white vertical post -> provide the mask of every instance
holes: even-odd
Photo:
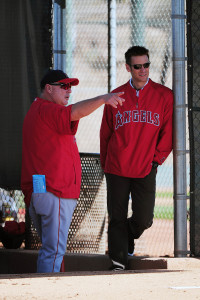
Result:
[[[108,69],[109,78],[108,83],[109,85],[108,90],[110,91],[116,88],[116,42],[116,0],[112,0],[108,1],[108,31],[109,29],[108,38],[108,61],[109,61],[108,65],[109,71]]]
[[[59,4],[55,1],[54,0],[53,7],[53,68],[56,69],[60,69],[64,71],[65,70],[66,58],[65,59],[66,53],[66,46],[65,25],[66,21],[65,14],[65,1],[61,1],[61,4]]]

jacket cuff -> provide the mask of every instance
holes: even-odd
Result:
[[[159,166],[158,162],[154,162],[153,160],[152,164],[152,168],[157,169],[158,165]]]

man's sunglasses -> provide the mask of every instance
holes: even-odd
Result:
[[[150,68],[149,67],[151,63],[149,62],[144,64],[139,64],[129,65],[132,67],[137,70],[141,69],[142,67],[146,68]]]
[[[69,83],[50,83],[50,85],[59,86],[61,86],[59,87],[66,90],[71,88],[71,84]]]

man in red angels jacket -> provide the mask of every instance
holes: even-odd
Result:
[[[30,108],[24,120],[23,129],[22,161],[21,180],[21,187],[25,197],[25,202],[29,210],[30,215],[40,237],[42,242],[42,246],[39,252],[37,264],[37,272],[41,273],[54,272],[59,272],[61,267],[62,260],[66,250],[68,231],[75,206],[80,193],[81,179],[81,164],[75,138],[75,134],[77,130],[79,121],[82,117],[87,116],[103,104],[107,104],[117,108],[118,104],[121,105],[125,101],[119,96],[124,93],[107,94],[83,101],[67,106],[72,86],[78,85],[79,81],[77,78],[69,78],[62,70],[49,70],[42,79],[40,84],[41,88],[41,96],[35,99]],[[43,193],[33,193],[33,186],[32,175],[36,174],[45,175],[47,192]]]
[[[114,90],[113,93],[123,91],[125,101],[122,107],[113,108],[105,105],[100,132],[100,154],[102,167],[106,175],[107,187],[107,204],[109,217],[108,238],[108,243],[109,255],[112,261],[114,270],[127,268],[128,254],[133,256],[134,248],[134,239],[138,239],[146,229],[152,225],[155,200],[157,166],[162,164],[170,153],[172,149],[172,125],[173,103],[173,94],[170,89],[152,81],[149,77],[149,71],[150,65],[149,56],[149,52],[146,48],[138,46],[133,46],[125,53],[126,65],[126,69],[131,75],[131,79],[126,83]],[[132,200],[132,216],[127,219],[129,197],[131,194]]]

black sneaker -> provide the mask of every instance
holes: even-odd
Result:
[[[122,271],[126,269],[120,266],[114,265],[113,265],[110,270],[117,271]]]
[[[134,240],[130,240],[128,244],[128,256],[134,256],[134,246],[135,248]]]
[[[113,264],[112,265],[110,269],[110,270],[117,271],[121,271],[125,270],[125,265],[122,264],[115,261],[112,261]]]

